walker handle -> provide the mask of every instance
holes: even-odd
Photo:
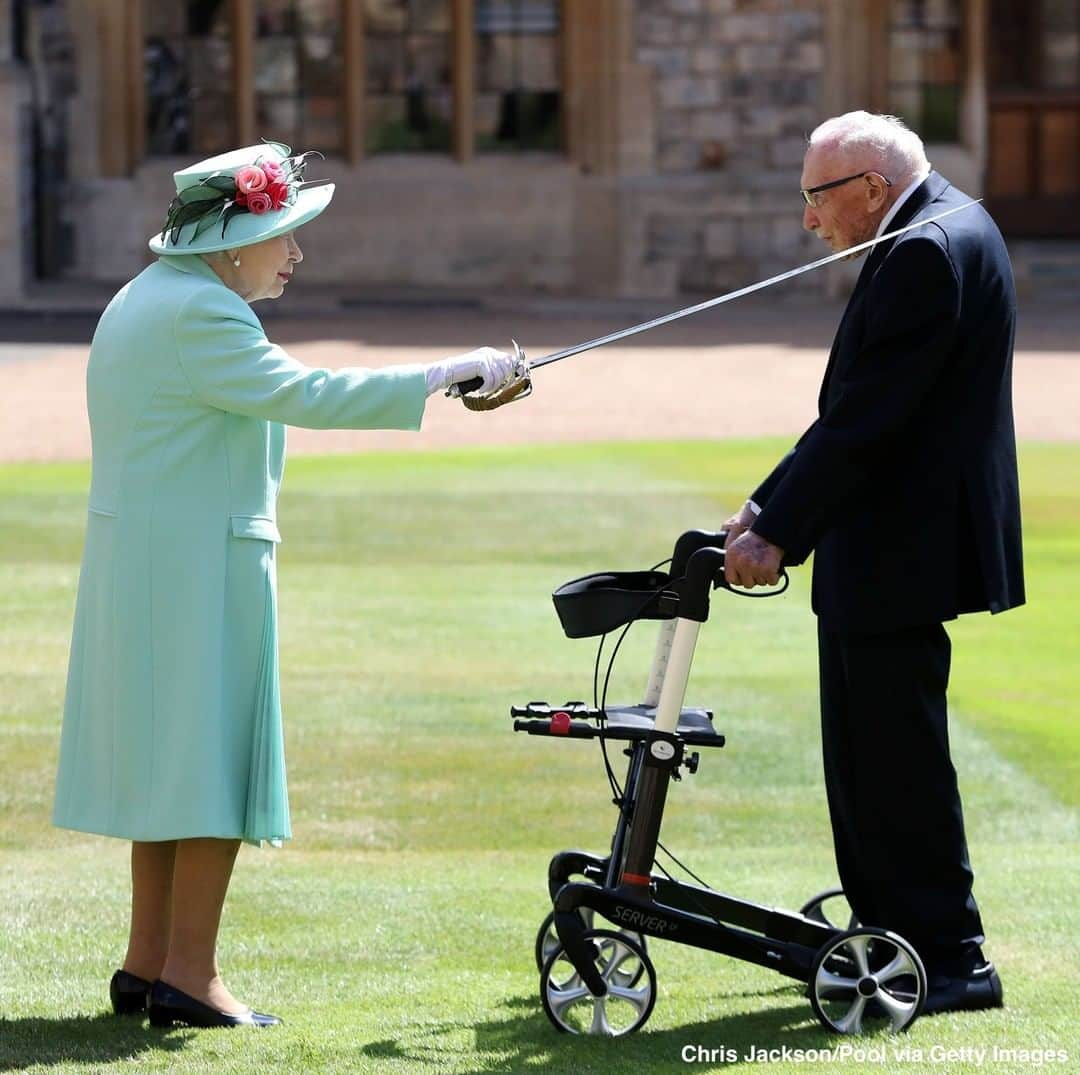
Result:
[[[692,555],[699,550],[705,548],[717,548],[722,549],[727,537],[727,531],[709,532],[702,530],[692,530],[683,533],[676,542],[671,560],[670,571],[671,578],[681,578],[686,572],[687,566]]]

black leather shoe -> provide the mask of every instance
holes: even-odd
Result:
[[[922,1014],[933,1014],[951,1011],[972,1011],[1003,1007],[1003,991],[1000,979],[992,963],[985,963],[965,976],[957,977],[931,976],[928,982],[928,990]]]
[[[176,1023],[205,1028],[245,1026],[270,1026],[279,1025],[283,1022],[279,1017],[250,1010],[241,1014],[224,1013],[159,980],[153,982],[149,1003],[149,1021],[152,1026],[166,1028]]]
[[[152,983],[123,970],[116,970],[110,982],[110,996],[114,1012],[118,1015],[138,1014],[146,1011]]]
[[[250,1010],[241,1014],[233,1014],[222,1012],[171,986],[159,979],[153,983],[150,994],[148,1011],[151,1025],[158,1027],[169,1027],[176,1023],[205,1028],[245,1026],[268,1026],[279,1025],[283,1022],[279,1017]]]

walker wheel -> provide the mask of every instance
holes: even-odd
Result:
[[[554,925],[554,911],[545,917],[538,931],[535,944],[535,958],[538,971],[542,971],[549,958],[562,946]],[[647,944],[645,936],[635,931],[619,929],[619,933],[635,942],[642,950],[647,952]],[[594,912],[592,908],[582,907],[577,912],[582,919],[586,929],[592,929],[594,922]],[[636,976],[626,980],[620,979],[618,984],[630,987],[637,985],[644,968],[639,965],[634,972]]]
[[[888,1019],[894,1032],[905,1031],[922,1011],[927,991],[926,974],[920,958],[914,948],[898,934],[872,927],[861,927],[844,932],[825,944],[815,956],[810,972],[809,995],[814,1012],[825,1027],[842,1034],[863,1034],[865,1018],[882,1017]]]
[[[540,994],[545,1013],[559,1032],[582,1035],[621,1036],[637,1031],[649,1018],[656,999],[656,975],[651,961],[643,948],[626,934],[604,929],[588,929],[583,938],[593,947],[595,967],[607,985],[607,993],[602,997],[594,997],[560,945],[549,957],[540,975]]]
[[[861,925],[848,904],[843,888],[836,887],[825,890],[817,894],[800,908],[799,913],[812,920],[835,929],[852,930]]]

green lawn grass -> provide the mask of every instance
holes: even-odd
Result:
[[[921,1019],[904,1038],[871,1037],[886,1059],[684,1063],[681,1049],[833,1048],[797,985],[759,968],[669,944],[653,944],[660,998],[643,1033],[617,1042],[556,1035],[540,1010],[531,946],[546,909],[546,861],[563,847],[605,848],[614,820],[596,746],[513,736],[506,712],[511,700],[584,698],[591,690],[593,643],[563,637],[547,595],[562,580],[597,569],[646,567],[665,556],[682,528],[717,526],[785,447],[763,442],[563,447],[293,460],[280,508],[281,652],[295,841],[283,852],[243,848],[226,913],[220,958],[235,992],[284,1016],[285,1027],[266,1033],[159,1032],[106,1015],[108,978],[122,953],[126,926],[126,845],[49,828],[48,819],[88,474],[86,466],[0,466],[0,1070],[240,1072],[673,1072],[686,1070],[1028,1072],[1032,1061],[950,1061],[933,1049],[1066,1050],[1070,1059],[1047,1068],[1074,1071],[1080,1059],[1076,823],[1080,682],[1073,651],[1080,608],[1080,447],[1031,445],[1021,452],[1030,605],[1001,617],[972,617],[954,626],[953,737],[990,954],[1001,966],[1009,1006],[1002,1012]],[[664,840],[714,886],[752,900],[793,908],[834,879],[817,738],[814,624],[808,609],[808,571],[798,570],[789,594],[769,602],[740,601],[720,592],[699,644],[688,702],[713,706],[729,746],[704,758],[700,774],[672,788]],[[630,633],[609,692],[615,700],[637,700],[655,635],[647,626]],[[902,1046],[924,1060],[895,1058]]]

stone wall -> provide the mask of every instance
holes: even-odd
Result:
[[[822,119],[825,37],[824,0],[637,0],[635,7],[635,53],[638,61],[653,68],[655,91],[656,173],[655,194],[647,211],[645,258],[676,261],[675,279],[680,289],[714,291],[789,267],[818,249],[802,229],[798,183],[806,136]],[[809,278],[801,286],[816,286]]]
[[[298,234],[305,253],[304,278],[343,287],[396,286],[416,285],[478,291],[503,290],[566,293],[572,291],[576,175],[565,161],[544,157],[533,159],[479,159],[463,166],[445,158],[413,157],[378,158],[354,169],[335,159],[314,163],[310,175],[336,180],[337,188],[330,208]],[[148,161],[130,178],[71,179],[68,198],[79,206],[72,278],[113,283],[126,281],[153,259],[146,242],[161,225],[173,191],[173,172],[191,161],[160,158]]]
[[[576,175],[569,164],[556,158],[480,158],[462,167],[448,158],[413,156],[376,158],[355,169],[335,159],[314,163],[309,174],[336,181],[333,204],[299,234],[305,253],[304,277],[342,287],[399,286],[414,285],[457,289],[571,292],[574,286],[574,220]],[[79,215],[72,277],[115,283],[128,279],[152,259],[146,241],[161,226],[173,189],[172,171],[191,162],[163,157],[145,162],[131,178],[72,180],[68,196],[86,209]]]

